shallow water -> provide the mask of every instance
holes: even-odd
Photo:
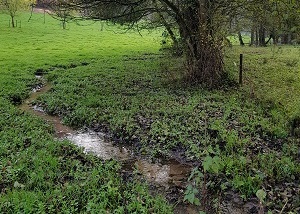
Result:
[[[53,125],[55,132],[55,136],[59,138],[63,138],[70,134],[74,133],[74,130],[69,127],[62,124],[61,120],[58,116],[54,116],[46,114],[41,107],[40,107],[36,105],[32,105],[33,101],[34,101],[41,95],[47,92],[51,89],[51,84],[47,84],[42,87],[40,87],[34,88],[29,98],[24,101],[19,107],[22,111],[28,112],[37,116],[44,119],[44,120]]]
[[[191,166],[182,164],[175,160],[161,160],[162,163],[152,163],[148,160],[134,157],[134,155],[128,147],[115,145],[113,142],[107,139],[104,133],[91,131],[75,131],[70,127],[63,125],[61,119],[57,116],[47,115],[40,106],[32,105],[33,101],[37,99],[41,95],[49,91],[51,88],[51,84],[47,84],[42,87],[38,87],[33,90],[29,98],[25,100],[23,104],[18,107],[22,110],[28,112],[42,118],[49,123],[53,125],[55,132],[55,136],[59,139],[67,139],[76,145],[84,148],[84,152],[93,154],[104,160],[115,159],[123,163],[124,167],[128,170],[138,170],[148,181],[167,188],[170,186],[178,186],[183,187],[191,170]]]
[[[175,160],[173,159],[172,159],[163,164],[154,164],[144,160],[137,160],[135,163],[137,169],[149,180],[161,185],[165,187],[173,186],[182,187],[184,186],[190,173],[191,169],[191,167],[187,165],[181,164]]]
[[[90,131],[86,132],[79,132],[70,134],[65,137],[79,147],[83,147],[86,153],[91,153],[95,155],[104,160],[115,159],[119,161],[124,163],[123,168],[128,171],[138,170],[147,180],[154,183],[165,187],[174,186],[182,186],[186,181],[189,174],[191,170],[191,167],[187,165],[181,164],[174,159],[166,161],[163,163],[151,163],[150,161],[143,159],[134,157],[134,155],[129,148],[127,148],[124,146],[119,146],[115,145],[110,141],[105,138],[105,134],[97,132]]]
[[[91,153],[95,155],[104,160],[115,159],[122,161],[122,160],[126,160],[130,157],[130,152],[125,147],[121,147],[115,146],[109,141],[105,139],[105,135],[102,133],[98,133],[90,131],[88,132],[80,132],[69,134],[69,135],[65,137],[76,145],[80,147],[83,147],[85,152],[87,153]]]

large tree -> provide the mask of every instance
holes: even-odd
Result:
[[[167,27],[168,32],[171,33],[171,27],[175,26],[178,30],[184,53],[185,53],[188,77],[193,80],[204,84],[209,87],[213,88],[221,83],[224,72],[223,61],[223,52],[222,47],[224,36],[221,30],[227,20],[228,15],[240,6],[240,0],[156,0],[73,0],[68,2],[68,6],[80,12],[83,17],[98,20],[108,20],[119,23],[132,25],[142,23],[141,20],[154,21],[160,20],[161,24]],[[154,19],[155,16],[161,19]]]

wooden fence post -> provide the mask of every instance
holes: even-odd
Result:
[[[243,84],[243,54],[240,54],[240,60],[239,75],[239,83],[241,87]]]

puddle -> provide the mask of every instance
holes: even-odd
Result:
[[[65,137],[79,147],[83,147],[85,152],[87,153],[91,153],[95,155],[104,160],[115,159],[116,159],[120,161],[127,160],[130,156],[130,151],[124,147],[113,146],[112,142],[107,141],[104,134],[90,131],[91,132],[87,132],[79,133],[81,132],[71,134]]]
[[[73,130],[73,129],[67,126],[63,125],[61,119],[56,116],[47,115],[40,106],[32,105],[33,101],[43,94],[49,91],[51,88],[51,84],[47,84],[42,87],[38,87],[33,90],[29,98],[25,100],[23,104],[18,107],[22,110],[28,112],[42,118],[49,123],[53,125],[55,131],[55,135],[59,140],[67,139],[79,147],[83,147],[85,152],[93,154],[104,160],[115,159],[121,162],[125,171],[130,171],[137,170],[150,182],[166,188],[173,186],[184,188],[188,177],[191,171],[191,166],[182,164],[175,160],[162,161],[161,163],[152,163],[143,159],[137,159],[132,153],[130,149],[123,146],[117,146],[106,138],[104,133],[99,132],[87,131],[82,132]],[[37,78],[41,78],[39,75]]]
[[[166,163],[162,164],[154,164],[147,162],[149,161],[141,160],[137,160],[135,163],[137,170],[141,172],[147,179],[167,188],[171,186],[175,186],[184,188],[185,182],[186,182],[191,170],[191,167],[187,165],[181,164],[175,160],[174,159],[172,160],[168,160]]]

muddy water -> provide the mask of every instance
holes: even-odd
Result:
[[[47,115],[43,110],[43,109],[38,106],[34,105],[32,105],[32,102],[41,95],[47,92],[51,89],[51,84],[47,84],[42,87],[40,87],[34,88],[29,98],[24,101],[19,107],[22,110],[30,113],[40,117],[44,119],[48,122],[52,124],[55,130],[55,136],[59,138],[62,138],[70,134],[74,133],[74,130],[67,126],[63,125],[59,117]],[[38,79],[41,76],[37,76]]]
[[[129,171],[138,170],[147,180],[156,184],[167,188],[173,186],[183,187],[191,170],[191,167],[187,165],[181,164],[177,161],[173,159],[167,161],[163,161],[163,163],[151,163],[150,161],[143,159],[134,157],[134,155],[129,148],[124,147],[126,146],[119,146],[115,145],[110,141],[105,138],[105,134],[97,132],[89,131],[87,132],[78,132],[69,135],[65,137],[72,142],[80,147],[83,147],[85,152],[93,154],[104,160],[115,159],[123,163],[123,170]]]
[[[130,149],[123,146],[117,146],[107,139],[104,133],[89,131],[76,131],[69,127],[62,124],[62,122],[60,118],[56,116],[47,115],[41,107],[32,104],[39,96],[49,91],[51,88],[51,84],[45,84],[43,87],[35,88],[28,99],[19,107],[22,111],[28,112],[42,118],[49,123],[53,125],[55,132],[55,136],[60,139],[68,139],[76,145],[84,148],[84,151],[88,153],[92,153],[102,159],[106,160],[111,159],[115,159],[121,162],[126,170],[138,170],[148,181],[167,188],[171,186],[175,186],[183,188],[191,170],[190,166],[182,164],[175,160],[162,161],[159,163],[152,163],[144,159],[134,157]]]
[[[187,165],[181,164],[175,160],[174,159],[172,160],[168,160],[166,163],[162,164],[152,164],[147,161],[143,160],[138,160],[135,164],[137,169],[142,172],[145,177],[154,182],[168,188],[170,186],[175,186],[184,188],[185,182],[186,182],[191,170],[191,167]]]

